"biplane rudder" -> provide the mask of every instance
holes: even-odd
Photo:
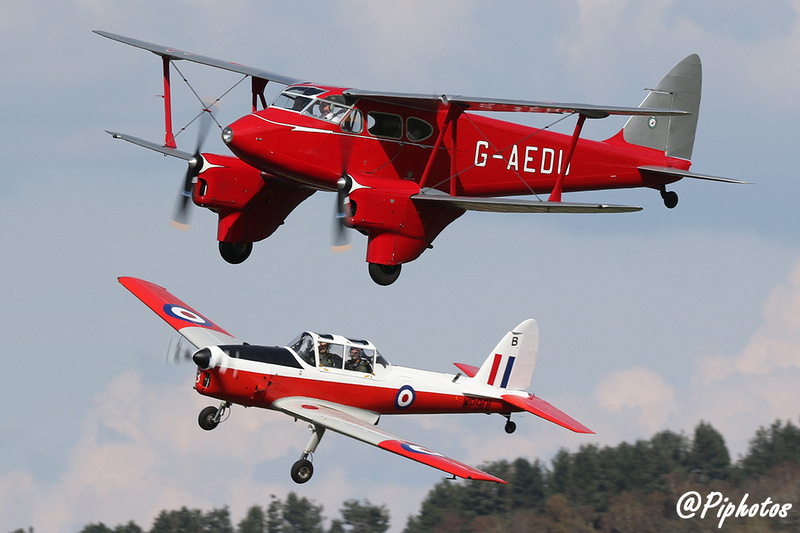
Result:
[[[664,151],[667,156],[691,160],[701,98],[702,78],[702,65],[698,55],[692,54],[681,61],[654,87],[650,91],[639,107],[685,110],[691,114],[682,116],[635,116],[630,118],[621,131],[624,140],[628,143]]]
[[[510,390],[526,390],[530,385],[533,376],[539,344],[539,333],[536,321],[528,318],[506,334],[490,354],[473,378],[477,382],[501,389]]]

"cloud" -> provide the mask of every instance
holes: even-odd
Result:
[[[600,407],[617,414],[627,409],[632,409],[638,412],[637,423],[645,428],[650,432],[655,432],[665,424],[676,408],[676,393],[675,389],[666,384],[662,377],[656,373],[643,367],[639,366],[629,369],[612,371],[604,377],[595,389],[594,396]]]

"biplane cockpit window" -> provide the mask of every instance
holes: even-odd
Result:
[[[313,87],[305,87],[296,86],[288,88],[278,95],[278,96],[273,102],[271,106],[295,111],[299,112],[306,108],[312,101],[314,96],[324,92],[323,90]]]
[[[316,99],[309,107],[308,105],[303,113],[336,124],[340,123],[350,109],[344,102],[344,97],[340,95],[332,95],[321,99]]]
[[[363,130],[363,115],[358,109],[352,108],[340,123],[342,131],[356,134],[360,134]]]
[[[433,132],[432,126],[427,122],[421,119],[414,117],[409,117],[407,120],[407,127],[406,134],[408,139],[413,142],[421,141],[431,136]]]
[[[369,112],[367,119],[367,127],[370,134],[379,137],[384,137],[394,139],[401,139],[403,131],[403,123],[402,118],[398,115],[379,112]]]

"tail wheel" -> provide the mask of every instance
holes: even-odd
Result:
[[[676,192],[663,190],[661,192],[661,196],[663,200],[664,204],[667,208],[671,209],[677,206],[678,202],[678,196]]]
[[[504,428],[506,433],[509,434],[513,434],[516,429],[516,423],[510,420],[508,420],[505,425]]]
[[[217,419],[218,408],[210,406],[203,409],[200,413],[198,418],[198,422],[201,428],[207,431],[213,430],[220,423]]]
[[[313,465],[308,459],[300,459],[294,463],[291,469],[291,476],[293,481],[298,484],[302,484],[310,480],[313,474]]]
[[[253,243],[238,243],[219,241],[219,252],[222,258],[227,262],[231,264],[239,264],[243,262],[248,258],[252,251]]]

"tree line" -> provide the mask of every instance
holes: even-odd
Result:
[[[724,523],[725,531],[800,531],[800,428],[789,421],[779,421],[759,429],[749,443],[748,453],[733,463],[722,435],[707,422],[699,422],[691,437],[667,430],[657,433],[651,439],[602,447],[593,444],[581,446],[575,453],[560,449],[547,468],[539,459],[531,462],[523,458],[481,466],[486,471],[508,481],[508,484],[441,481],[430,490],[416,515],[410,516],[403,533],[488,533],[509,531],[584,532],[620,532],[720,531],[717,515],[721,506],[711,509],[708,519],[683,519],[675,509],[681,496],[691,491],[707,496],[719,492],[736,505],[745,493],[752,503],[772,501],[794,505],[785,516],[769,515],[769,505],[754,516],[730,516]],[[99,522],[86,525],[79,533],[151,533],[203,532],[212,533],[384,533],[389,527],[389,512],[384,504],[376,505],[367,500],[345,500],[339,514],[325,529],[322,506],[291,491],[283,501],[273,495],[267,507],[252,505],[243,519],[234,527],[227,507],[205,511],[185,508],[160,512],[148,531],[133,522],[111,528]],[[11,533],[34,533],[31,528]]]

